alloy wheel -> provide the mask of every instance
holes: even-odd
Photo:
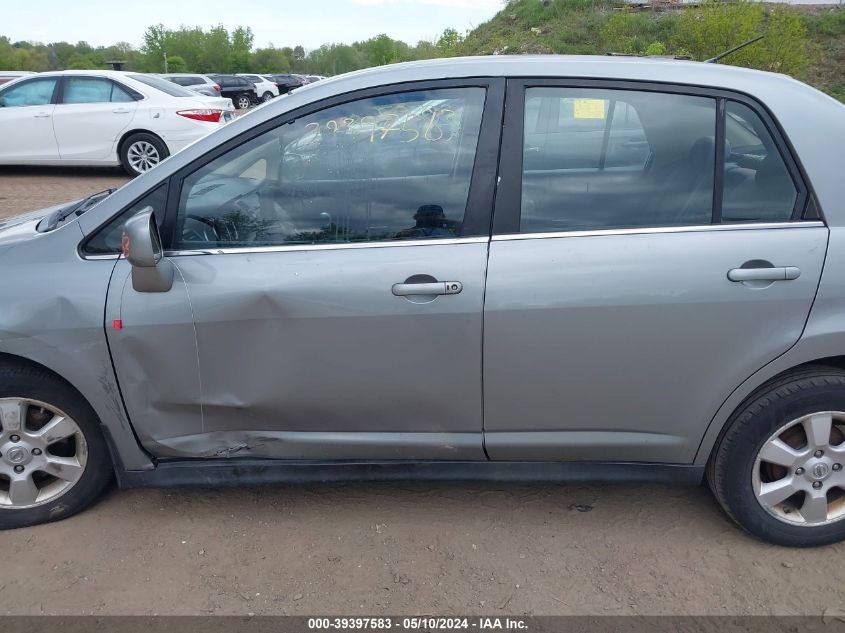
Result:
[[[845,518],[845,412],[827,411],[805,415],[786,424],[768,438],[759,450],[752,473],[752,483],[755,496],[762,507],[776,518],[791,525],[814,527],[829,524]]]
[[[26,398],[0,398],[0,511],[5,508],[20,509],[38,506],[54,500],[72,488],[82,476],[87,463],[88,447],[81,429],[72,418],[58,409],[46,403]]]
[[[156,166],[161,160],[160,154],[153,144],[147,141],[139,140],[131,144],[127,151],[127,158],[130,165],[136,172],[143,173]]]
[[[249,108],[251,104],[250,100],[246,97],[242,96],[237,99],[237,107],[240,109],[245,109]]]

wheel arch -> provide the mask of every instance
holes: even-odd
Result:
[[[735,414],[742,410],[745,406],[774,384],[791,374],[813,367],[832,367],[845,371],[845,349],[842,354],[814,357],[785,363],[781,362],[792,354],[786,355],[763,368],[749,378],[728,397],[712,420],[699,446],[694,463],[698,465],[706,465],[734,418]]]
[[[110,424],[103,420],[103,412],[93,403],[91,398],[75,383],[53,367],[25,356],[4,351],[0,351],[0,366],[11,367],[26,367],[49,375],[64,384],[76,394],[98,421],[108,447],[112,465],[116,471],[123,469],[125,465]],[[134,437],[134,432],[132,439],[136,445],[137,450],[141,450],[140,445]],[[153,466],[151,462],[147,462],[149,467]],[[142,469],[144,464],[139,464]]]
[[[116,145],[116,152],[118,160],[122,163],[121,153],[123,145],[130,136],[137,134],[148,134],[157,138],[167,147],[168,153],[172,153],[165,139],[161,137],[162,136],[148,129],[142,128],[133,128],[123,133],[120,137]]]
[[[108,430],[103,423],[95,408],[79,388],[59,373],[43,364],[27,358],[5,352],[0,352],[0,366],[11,368],[28,368],[38,372],[47,374],[73,391],[94,418],[98,421],[108,448],[112,467],[117,468],[121,463],[119,456],[114,448],[112,439]]]

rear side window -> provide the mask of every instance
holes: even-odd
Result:
[[[722,222],[786,221],[791,218],[798,193],[789,171],[768,130],[758,115],[745,105],[729,100],[726,105],[725,133],[726,137],[724,188],[722,211]]]
[[[63,91],[62,104],[77,104],[122,102],[133,101],[132,97],[124,90],[113,82],[107,79],[91,77],[66,77]]]
[[[129,78],[138,82],[154,88],[171,96],[182,97],[196,97],[195,93],[192,92],[163,78],[150,75],[134,74],[129,76]]]
[[[179,85],[184,86],[198,85],[204,83],[205,83],[201,78],[195,77],[171,77],[170,80]]]
[[[715,161],[716,102],[714,98],[633,91],[554,87],[526,89],[520,231],[525,232],[551,232],[573,230],[710,223],[712,217]]]

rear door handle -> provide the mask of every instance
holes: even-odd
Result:
[[[50,116],[50,114],[45,112],[41,112],[34,115],[34,118],[49,118]]]
[[[445,295],[452,294],[459,294],[462,290],[462,283],[455,281],[448,281],[444,282],[420,283],[397,283],[392,286],[392,293],[397,296]]]
[[[113,113],[120,114],[130,113],[130,110],[126,108],[120,108],[112,110]]]
[[[797,267],[790,266],[788,267],[770,267],[748,268],[735,268],[730,270],[727,275],[729,280],[734,282],[755,281],[767,281],[794,280],[800,277],[800,269]]]

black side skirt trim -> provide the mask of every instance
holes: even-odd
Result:
[[[246,459],[212,459],[206,460],[160,461],[155,469],[146,471],[117,470],[118,483],[123,488],[152,487],[210,487],[289,483],[361,481],[501,481],[524,482],[657,482],[696,485],[703,481],[704,466],[642,463],[554,462],[397,461],[379,462],[349,461],[344,462],[282,461]]]

